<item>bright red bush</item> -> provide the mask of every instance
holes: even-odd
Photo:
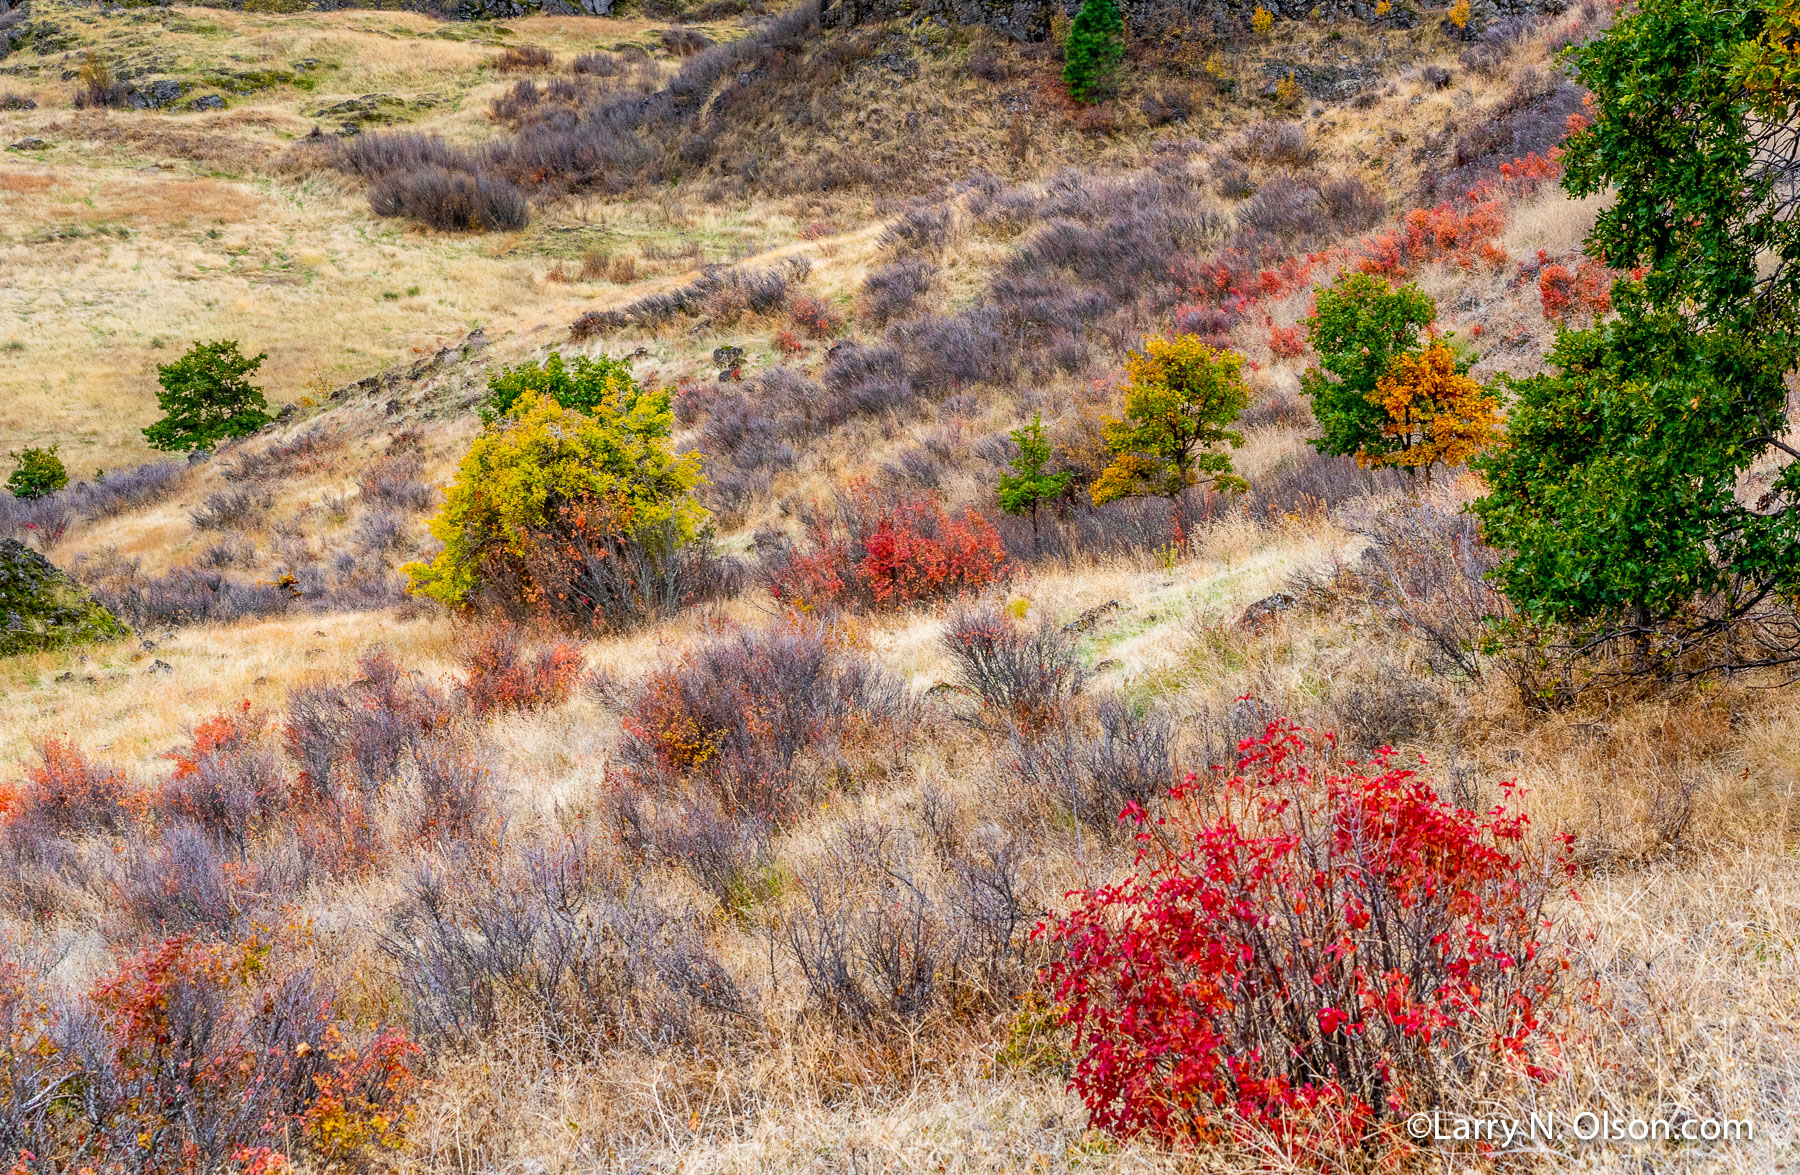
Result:
[[[936,498],[882,495],[861,481],[851,489],[841,532],[822,522],[811,529],[809,550],[792,555],[771,575],[770,590],[777,600],[806,610],[833,605],[893,607],[975,593],[1002,579],[1008,569],[1005,551],[997,532],[980,513],[971,510],[952,518]]]
[[[1063,948],[1043,976],[1075,1034],[1074,1085],[1098,1125],[1122,1135],[1149,1134],[1166,1143],[1193,1143],[1254,1127],[1275,1131],[1297,1149],[1352,1147],[1383,1131],[1407,1110],[1446,1104],[1453,1073],[1470,1082],[1492,1065],[1543,1079],[1558,1043],[1543,1018],[1560,1001],[1569,959],[1547,943],[1551,898],[1567,889],[1572,867],[1564,838],[1544,853],[1527,840],[1527,818],[1504,805],[1482,815],[1454,807],[1385,749],[1367,766],[1335,760],[1332,742],[1280,720],[1241,747],[1236,773],[1223,781],[1189,779],[1171,792],[1171,816],[1146,827],[1136,873],[1122,882],[1078,893],[1074,910],[1038,932]]]
[[[466,644],[461,657],[465,676],[458,682],[466,700],[479,716],[501,711],[544,708],[561,704],[568,699],[584,663],[579,645],[561,641],[528,653],[517,630],[505,623],[477,632]]]
[[[805,351],[805,345],[793,331],[788,329],[782,329],[775,334],[772,341],[775,350],[782,356],[791,358],[799,355]]]
[[[1281,358],[1294,358],[1303,354],[1307,345],[1303,329],[1297,325],[1285,327],[1271,325],[1269,333],[1269,345],[1272,355]]]

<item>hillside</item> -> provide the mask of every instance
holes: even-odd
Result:
[[[1800,1026],[1795,713],[1785,665],[1647,682],[1529,658],[1490,634],[1513,606],[1485,574],[1501,561],[1464,508],[1490,488],[1462,463],[1422,475],[1318,451],[1306,319],[1341,272],[1411,282],[1436,305],[1429,332],[1481,383],[1548,371],[1559,330],[1610,315],[1582,248],[1612,197],[1567,195],[1558,143],[1594,116],[1557,52],[1605,33],[1615,9],[1397,5],[1125,6],[1128,54],[1118,94],[1081,106],[1061,82],[1069,13],[1047,7],[621,3],[606,16],[244,6],[102,7],[34,0],[0,20],[0,451],[57,445],[74,484],[39,499],[0,497],[0,537],[27,540],[133,629],[129,637],[0,658],[1,1150],[56,1143],[14,1169],[555,1171],[1777,1170],[1789,1155]],[[1079,1049],[1043,979],[1078,891],[1122,882],[1220,795],[1231,763],[1287,715],[1343,774],[1414,765],[1442,797],[1399,822],[1422,861],[1522,811],[1529,823],[1487,845],[1502,860],[1571,867],[1514,926],[1560,970],[1525,1004],[1534,1053],[1465,1052],[1430,1095],[1396,1081],[1395,1105],[1485,1115],[1752,1120],[1754,1136],[1696,1145],[1563,1138],[1524,1150],[1379,1141],[1297,1150],[1281,1115],[1174,1145],[1107,1129],[1070,1086]],[[495,580],[457,609],[413,591],[470,447],[492,442],[494,382],[556,356],[615,361],[632,388],[668,394],[667,461],[699,454],[693,553],[665,602],[621,619],[593,602],[636,546],[609,547],[558,591],[518,586],[587,535],[564,514],[480,565]],[[1230,468],[1249,488],[1095,502],[1138,351],[1165,334],[1243,357]],[[214,338],[259,354],[272,422],[192,456],[149,449],[160,367]],[[1060,482],[1038,512],[1007,513],[998,489],[1038,417]],[[104,1109],[79,1131],[59,1125],[58,1065]],[[547,403],[541,452],[572,444],[587,418]],[[1768,502],[1786,476],[1764,461],[1737,493]],[[1485,883],[1522,900],[1512,865]]]

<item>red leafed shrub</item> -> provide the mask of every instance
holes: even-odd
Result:
[[[790,304],[790,315],[794,323],[811,338],[822,339],[832,337],[841,331],[844,325],[844,316],[828,302],[810,295],[797,295]]]
[[[47,835],[65,836],[104,831],[121,832],[130,822],[135,813],[131,786],[123,771],[111,765],[91,761],[70,741],[53,738],[45,740],[37,747],[41,763],[26,770],[26,780],[10,787],[10,820],[20,828]]]
[[[1564,265],[1550,262],[1546,250],[1538,250],[1537,257],[1539,269],[1538,282],[1544,316],[1549,321],[1566,322],[1576,316],[1585,315],[1597,318],[1611,310],[1612,275],[1605,266],[1591,258],[1584,258],[1573,272]]]
[[[292,796],[269,740],[269,715],[254,710],[246,699],[237,708],[201,722],[195,729],[192,744],[166,752],[165,757],[175,762],[175,770],[158,792],[153,803],[159,817],[190,821],[242,851],[251,836],[268,828],[291,810]]]
[[[978,592],[1003,578],[1008,569],[1004,548],[997,532],[980,513],[971,510],[952,518],[937,498],[883,495],[862,481],[853,486],[837,528],[824,521],[811,527],[808,549],[788,555],[770,574],[769,589],[778,601],[807,610],[828,606],[897,607]]]
[[[772,341],[775,349],[782,356],[791,358],[799,355],[805,351],[805,345],[791,329],[782,329],[775,334]]]
[[[464,697],[477,714],[485,716],[497,711],[544,708],[561,704],[569,698],[583,664],[581,648],[570,642],[558,642],[528,653],[516,628],[503,624],[479,631],[467,642],[461,658],[465,676],[459,683]]]
[[[1572,865],[1565,837],[1541,851],[1529,839],[1526,818],[1504,805],[1483,814],[1456,808],[1384,750],[1367,766],[1335,759],[1332,742],[1279,720],[1260,738],[1242,743],[1236,773],[1223,781],[1189,779],[1171,792],[1171,815],[1148,826],[1133,877],[1081,893],[1072,913],[1038,931],[1063,949],[1043,975],[1075,1033],[1074,1084],[1098,1125],[1125,1136],[1144,1133],[1170,1143],[1193,1143],[1252,1127],[1274,1131],[1296,1149],[1349,1148],[1386,1132],[1408,1110],[1444,1106],[1499,1069],[1545,1079],[1557,1042],[1544,1017],[1563,999],[1568,956],[1546,941],[1555,898],[1568,894]]]
[[[1474,268],[1479,262],[1494,266],[1505,263],[1506,255],[1496,239],[1505,226],[1505,206],[1501,198],[1493,198],[1447,203],[1428,209],[1414,209],[1402,219],[1400,227],[1376,235],[1365,244],[1366,254],[1361,264],[1362,271],[1397,278],[1421,265],[1438,260],[1450,260],[1465,268]]]
[[[403,1141],[417,1084],[409,1065],[416,1048],[395,1033],[379,1032],[361,1046],[351,1046],[333,994],[303,969],[274,970],[280,953],[271,943],[205,944],[183,935],[151,944],[123,959],[113,973],[56,1010],[13,968],[0,979],[0,1054],[32,1061],[9,1070],[9,1140],[55,1170],[139,1171],[186,1175],[229,1169],[228,1163],[268,1175],[290,1170],[296,1157],[360,1170]]]
[[[1269,333],[1269,345],[1271,353],[1278,358],[1294,358],[1303,354],[1306,346],[1304,331],[1297,325],[1285,327],[1271,325]]]

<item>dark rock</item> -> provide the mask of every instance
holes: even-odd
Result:
[[[30,98],[15,94],[7,96],[4,100],[0,100],[0,111],[16,112],[36,109],[38,104]]]
[[[155,659],[147,671],[152,674],[167,674],[172,673],[173,666],[160,659]]]
[[[41,138],[34,136],[28,136],[9,145],[8,150],[19,151],[34,151],[46,149],[49,144]]]
[[[1282,612],[1290,610],[1296,603],[1295,597],[1288,593],[1278,592],[1257,601],[1246,608],[1238,623],[1240,627],[1256,630],[1260,630]]]
[[[181,98],[186,87],[176,79],[158,79],[143,86],[134,85],[127,90],[126,104],[129,108],[141,110],[161,109],[174,103]]]
[[[55,567],[45,557],[13,539],[0,540],[0,657],[128,636],[130,630],[88,594],[76,581]]]
[[[1381,79],[1374,70],[1294,62],[1276,61],[1263,66],[1264,87],[1262,91],[1264,97],[1273,97],[1280,82],[1291,74],[1296,85],[1310,98],[1331,102],[1345,101],[1375,85]]]
[[[1063,631],[1067,633],[1085,632],[1093,628],[1103,616],[1122,607],[1120,601],[1115,598],[1085,610],[1077,618],[1063,625]]]
[[[191,101],[188,105],[188,109],[199,112],[227,109],[227,102],[222,96],[215,94],[201,96]]]

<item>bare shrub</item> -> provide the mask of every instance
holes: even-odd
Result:
[[[1028,930],[1033,919],[1023,897],[1021,844],[986,829],[942,871],[932,868],[916,837],[891,825],[859,823],[829,840],[822,862],[797,879],[803,899],[781,917],[777,941],[803,974],[813,1007],[844,1026],[879,1032],[911,1030],[924,1021],[1001,1008],[1030,978]]]
[[[1148,813],[1157,811],[1178,779],[1174,748],[1175,726],[1163,712],[1134,705],[1120,695],[1105,695],[1096,703],[1092,723],[1068,722],[1037,736],[1016,732],[1012,745],[1014,768],[1021,781],[1032,792],[1068,811],[1078,823],[1111,836],[1119,833],[1123,816],[1133,808]]]
[[[442,231],[506,231],[524,228],[529,221],[529,208],[524,196],[502,176],[488,172],[452,171],[429,165],[415,172],[388,172],[370,184],[370,208],[379,216],[405,216]]]
[[[342,438],[326,433],[322,428],[314,427],[288,438],[273,441],[258,448],[239,452],[236,459],[222,469],[223,474],[229,481],[260,481],[301,472],[313,472],[326,468],[342,444]]]
[[[909,209],[889,223],[878,239],[879,248],[931,255],[939,253],[949,244],[955,228],[954,213],[947,207],[940,204]]]
[[[159,819],[192,825],[233,850],[242,861],[247,855],[251,838],[270,830],[290,812],[290,794],[278,759],[269,742],[267,716],[247,707],[201,722],[190,745],[167,753],[177,766],[155,795],[154,807]]]
[[[1276,176],[1258,190],[1237,212],[1239,222],[1257,231],[1285,241],[1316,232],[1325,227],[1326,205],[1318,190],[1307,184],[1288,176]]]
[[[958,609],[948,621],[942,641],[956,662],[957,687],[981,700],[981,719],[985,725],[1037,730],[1056,722],[1069,702],[1082,690],[1089,675],[1076,650],[1074,640],[1050,621],[1025,630],[996,607]]]
[[[577,55],[571,62],[570,69],[574,74],[598,77],[613,77],[625,72],[626,66],[624,61],[618,54],[602,51],[596,51]]]
[[[123,871],[116,888],[120,905],[144,932],[163,936],[194,932],[220,937],[232,937],[246,928],[245,912],[237,901],[242,879],[228,874],[211,838],[196,825],[179,820],[163,829],[154,844],[133,838],[125,849]]]
[[[555,66],[555,54],[547,48],[529,45],[520,45],[505,47],[493,60],[494,67],[503,71],[546,71]]]
[[[1331,693],[1326,709],[1332,727],[1348,750],[1359,755],[1369,755],[1383,747],[1397,747],[1420,740],[1432,731],[1444,710],[1444,700],[1437,689],[1385,658],[1378,659],[1370,672],[1341,683]]]
[[[1227,154],[1241,162],[1300,167],[1310,165],[1316,154],[1304,127],[1293,121],[1275,120],[1255,123],[1235,137],[1226,147]]]
[[[359,657],[357,679],[346,685],[319,683],[302,686],[289,693],[283,729],[283,744],[289,759],[300,769],[296,783],[297,803],[345,814],[376,800],[401,780],[404,771],[430,737],[448,728],[455,714],[449,702],[438,691],[412,681],[384,648],[376,647]]]
[[[658,38],[664,49],[675,56],[683,58],[692,57],[714,46],[715,42],[696,30],[681,28],[669,28],[661,31]]]
[[[1334,224],[1342,230],[1359,231],[1372,227],[1387,215],[1386,200],[1358,177],[1328,177],[1321,185],[1319,190],[1327,212]]]
[[[138,628],[230,621],[285,612],[294,604],[296,597],[273,583],[232,580],[216,569],[188,566],[176,567],[161,577],[147,578],[139,575],[134,564],[93,584],[94,596],[113,612]]]
[[[863,657],[837,647],[837,635],[820,624],[788,621],[761,632],[740,632],[703,645],[651,673],[635,691],[622,719],[626,737],[622,757],[639,782],[668,792],[687,782],[711,792],[728,818],[750,813],[780,823],[813,801],[828,784],[848,740],[869,735],[906,714],[908,707],[900,686]]]
[[[356,550],[364,554],[378,554],[398,550],[406,546],[407,530],[405,520],[393,511],[378,508],[364,513],[353,532],[352,540]]]
[[[429,509],[436,501],[436,491],[419,478],[419,463],[410,456],[383,456],[371,461],[358,481],[363,502],[415,513]]]
[[[692,912],[657,904],[644,889],[613,877],[589,843],[573,839],[525,849],[498,876],[488,864],[465,857],[418,867],[381,940],[420,1034],[442,1043],[469,1047],[509,1030],[554,1056],[593,1056],[621,1048],[656,1049],[695,1042],[704,1035],[751,1023],[749,1000],[726,969],[707,950]]]
[[[232,530],[249,528],[253,520],[259,522],[274,503],[273,494],[267,490],[252,486],[240,486],[210,494],[202,505],[190,512],[190,521],[199,529]]]
[[[1139,101],[1140,111],[1151,127],[1159,127],[1188,120],[1194,113],[1194,96],[1191,90],[1181,86],[1163,86],[1145,92]]]

